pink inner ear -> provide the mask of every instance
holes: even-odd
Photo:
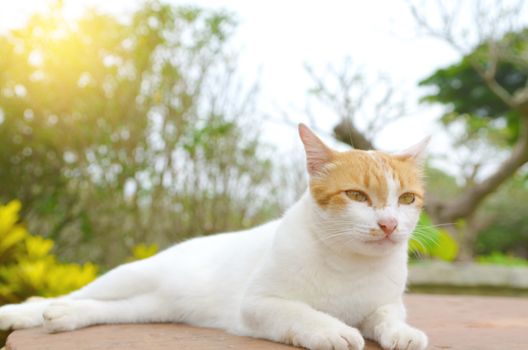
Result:
[[[308,127],[303,124],[299,124],[299,134],[304,146],[306,155],[307,163],[307,168],[310,175],[314,175],[318,172],[321,171],[325,164],[331,161],[333,152],[332,150],[325,145]]]
[[[309,174],[312,175],[316,174],[317,172],[321,171],[324,166],[330,159],[324,155],[317,153],[309,153],[307,150],[307,165]]]
[[[418,163],[423,163],[423,162],[425,158],[426,150],[428,144],[430,140],[430,136],[425,138],[421,141],[415,145],[402,152],[398,155],[395,157],[402,159],[402,160],[413,159]]]

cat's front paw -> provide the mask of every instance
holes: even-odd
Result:
[[[48,332],[53,333],[57,332],[70,331],[81,327],[80,322],[80,310],[76,307],[75,302],[69,302],[63,301],[53,303],[46,308],[43,313],[44,323],[44,327]]]
[[[395,325],[380,325],[376,331],[379,342],[383,349],[390,350],[422,350],[427,349],[428,339],[425,333],[406,324],[397,324]]]
[[[362,336],[358,330],[354,328],[346,326],[342,326],[336,328],[320,329],[306,334],[294,336],[292,340],[293,345],[307,348],[311,350],[361,350],[364,348],[365,342]]]

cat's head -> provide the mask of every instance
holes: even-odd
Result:
[[[315,222],[318,227],[317,234],[323,243],[333,248],[366,255],[378,256],[387,254],[396,248],[406,244],[419,219],[420,212],[424,204],[424,188],[422,180],[422,170],[424,151],[429,139],[427,139],[399,154],[393,155],[377,151],[352,150],[344,152],[334,151],[327,146],[305,125],[301,124],[298,129],[305,149],[309,176],[309,190],[315,204]]]

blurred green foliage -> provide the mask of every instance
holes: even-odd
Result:
[[[528,211],[528,178],[525,171],[521,171],[506,183],[483,203],[477,215],[477,220],[485,223],[480,230],[473,248],[476,254],[481,257],[496,254],[501,254],[508,256],[528,257]],[[462,190],[455,178],[436,168],[428,167],[426,172],[427,182],[427,193],[435,198],[448,199]],[[457,227],[460,232],[464,231],[464,220],[458,222]],[[434,237],[434,232],[429,234]],[[431,224],[427,222],[426,226]]]
[[[522,257],[528,257],[528,178],[520,174],[506,184],[491,198],[485,203],[482,209],[482,215],[492,219],[489,225],[481,230],[476,242],[476,253],[480,255],[486,255],[498,252],[508,255],[516,255]]]
[[[12,201],[5,205],[0,205],[0,304],[20,302],[32,296],[43,296],[48,297],[61,295],[77,289],[96,278],[97,272],[97,267],[89,262],[83,265],[60,263],[54,255],[50,254],[54,241],[39,236],[31,235],[19,221],[19,213],[21,206],[20,201]]]
[[[496,145],[511,145],[517,140],[519,132],[519,113],[508,106],[489,87],[475,68],[475,64],[482,70],[488,69],[494,60],[497,59],[496,74],[495,78],[498,84],[512,95],[526,86],[528,79],[528,70],[526,66],[526,61],[522,57],[522,52],[528,51],[528,28],[517,32],[511,32],[506,34],[497,42],[492,43],[497,47],[490,49],[490,43],[481,44],[459,62],[445,68],[439,69],[430,76],[420,82],[419,85],[433,88],[430,93],[423,98],[424,101],[443,104],[449,107],[441,120],[446,124],[450,124],[456,121],[462,121],[470,137],[485,137]],[[496,52],[497,58],[489,52]]]
[[[483,256],[476,256],[476,262],[484,264],[491,264],[509,266],[528,266],[528,260],[514,256],[501,253],[497,252],[494,252],[489,255]]]
[[[263,150],[254,118],[255,87],[242,84],[236,74],[236,54],[229,41],[236,24],[231,15],[224,12],[182,6],[176,7],[155,1],[147,1],[126,19],[90,10],[77,20],[65,20],[59,3],[47,12],[34,15],[25,26],[0,34],[0,202],[18,198],[24,203],[23,216],[30,230],[41,232],[56,242],[54,252],[66,260],[94,261],[101,264],[114,265],[124,260],[134,245],[150,241],[161,247],[190,236],[253,226],[280,212],[279,188],[272,177],[270,157]]]
[[[433,225],[430,219],[426,213],[422,213],[418,224],[409,243],[409,252],[412,258],[432,258],[447,261],[451,261],[455,260],[458,254],[458,244],[447,231],[439,227]]]

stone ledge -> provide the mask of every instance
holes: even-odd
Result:
[[[528,289],[528,267],[522,266],[515,266],[515,267],[486,264],[466,263],[451,263],[436,261],[415,263],[409,266],[409,285],[435,285],[444,286],[467,287],[487,286],[490,287],[502,287],[518,289]]]
[[[411,295],[410,295],[406,297],[410,322],[425,331],[430,337],[430,350],[490,350],[495,349],[524,350],[528,349],[528,300],[519,298]],[[139,324],[135,325],[111,325],[97,326],[66,333],[48,334],[40,328],[16,331],[9,336],[6,346],[7,350],[97,350],[101,349],[110,350],[140,349],[157,350],[179,349],[186,350],[241,349],[266,350],[295,349],[294,348],[262,340],[234,336],[218,330],[198,328],[177,324]],[[379,346],[369,343],[365,350],[378,350]]]

